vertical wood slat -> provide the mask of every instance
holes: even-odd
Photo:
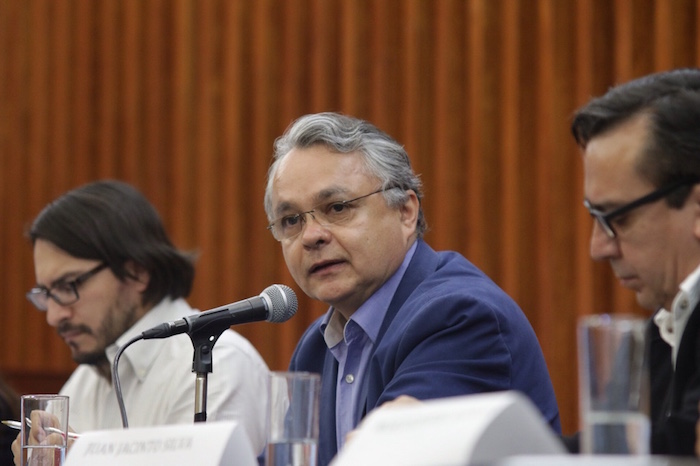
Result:
[[[314,51],[304,66],[309,68],[308,80],[309,94],[306,98],[309,102],[300,104],[300,108],[306,113],[335,110],[340,109],[340,93],[337,83],[343,73],[340,64],[338,49],[339,38],[336,33],[341,19],[340,8],[340,2],[324,0],[311,0],[309,22],[302,26],[308,28],[310,35],[307,44],[308,49],[304,52]]]
[[[583,0],[576,3],[576,7],[574,12],[579,24],[575,31],[575,46],[574,83],[573,81],[575,106],[583,104],[593,93],[593,80],[591,76],[594,72],[594,48],[589,38],[595,34],[596,19],[594,4],[595,0]],[[574,310],[574,319],[591,311],[594,307],[595,299],[592,264],[589,258],[589,251],[588,242],[592,220],[584,208],[573,209],[574,231],[574,282],[580,284],[573,289]],[[569,386],[571,397],[568,404],[560,407],[562,419],[569,419],[567,427],[573,431],[579,427],[573,420],[578,419],[579,405],[577,385]],[[580,158],[577,153],[574,173],[577,179],[581,179],[583,174],[582,165]],[[577,348],[570,345],[569,352],[578,355]],[[568,334],[576,336],[575,331],[570,325]],[[574,380],[578,381],[578,371],[573,370]],[[580,195],[575,205],[582,201],[582,195]],[[575,361],[576,355],[567,360]]]
[[[431,58],[433,73],[431,106],[434,143],[432,150],[445,156],[435,158],[432,162],[431,180],[440,179],[441,183],[433,183],[430,192],[425,195],[430,206],[430,214],[436,223],[454,222],[455,226],[464,225],[464,220],[461,216],[463,207],[460,203],[443,202],[457,189],[464,185],[465,175],[465,148],[461,135],[464,129],[464,115],[462,102],[464,102],[464,55],[461,51],[461,46],[465,41],[462,23],[465,14],[463,1],[445,1],[436,6],[432,27],[435,41],[434,54]],[[434,230],[431,234],[436,246],[442,248],[459,249],[465,230],[458,228],[448,230]],[[411,158],[419,154],[409,154]]]
[[[403,135],[402,142],[409,154],[420,153],[429,153],[432,149],[427,143],[427,139],[418,135],[432,134],[432,114],[428,109],[428,104],[432,99],[430,92],[432,73],[422,73],[418,71],[424,68],[432,45],[430,41],[430,25],[432,21],[430,14],[430,8],[426,8],[426,3],[420,0],[404,1],[404,21],[400,41],[404,49],[400,66],[400,72],[403,77],[404,87],[404,92],[401,97],[403,112],[398,112],[399,125],[400,130]],[[432,164],[417,157],[411,157],[414,171],[421,173],[425,191],[431,175]],[[423,209],[427,210],[428,204],[425,199],[422,204]],[[427,220],[429,228],[432,221],[430,216]]]
[[[122,158],[121,149],[121,136],[118,136],[119,114],[121,107],[119,88],[120,64],[120,54],[124,51],[119,49],[119,38],[120,30],[118,21],[120,6],[120,2],[100,2],[97,8],[98,20],[97,25],[98,31],[98,51],[97,64],[98,70],[95,77],[98,83],[97,91],[100,96],[98,103],[98,117],[101,124],[96,127],[98,139],[95,158],[87,159],[96,164],[96,174],[100,177],[107,177],[118,172],[118,161]]]
[[[222,178],[214,176],[217,169],[216,165],[220,156],[215,138],[217,89],[216,51],[219,28],[214,18],[218,15],[213,1],[200,2],[194,13],[194,37],[193,88],[192,126],[193,144],[193,154],[190,158],[190,170],[188,177],[193,181],[193,205],[197,206],[195,214],[191,219],[193,225],[195,244],[206,256],[216,254],[217,243],[214,209],[219,208],[220,199],[217,193]],[[211,261],[200,261],[198,269],[198,277],[205,283],[211,283],[212,294],[217,294],[216,270]],[[209,296],[200,296],[199,300],[208,308],[216,305]],[[207,154],[207,157],[198,157],[194,154]]]
[[[220,219],[218,223],[223,239],[219,245],[214,245],[216,254],[206,254],[213,258],[219,255],[226,258],[228,264],[245,264],[247,256],[246,252],[236,245],[245,244],[244,221],[237,213],[243,211],[250,201],[247,197],[244,184],[246,171],[247,152],[243,149],[246,138],[246,122],[244,102],[247,96],[245,90],[245,81],[240,70],[246,68],[244,49],[244,25],[247,19],[244,15],[243,2],[226,2],[222,13],[220,58],[222,71],[219,86],[221,94],[221,121],[219,127],[221,143],[221,159],[220,170],[227,175],[219,186],[223,209],[219,214]],[[217,272],[221,274],[224,295],[235,296],[244,296],[245,288],[241,282],[239,269],[229,266],[219,267]],[[266,357],[273,358],[273,353],[267,353]]]
[[[3,0],[0,3],[0,55],[6,60],[4,73],[0,73],[0,144],[0,176],[4,177],[0,185],[0,213],[3,225],[0,231],[0,253],[3,259],[4,269],[14,271],[3,275],[0,281],[0,296],[4,299],[4,309],[18,310],[23,308],[23,296],[15,291],[24,287],[23,275],[30,273],[31,269],[26,263],[26,258],[17,253],[15,237],[20,234],[23,220],[22,213],[28,202],[27,196],[16,196],[17,187],[27,183],[25,158],[12,156],[23,149],[22,141],[26,139],[27,126],[22,117],[22,108],[28,107],[26,94],[21,91],[26,82],[26,68],[28,53],[27,36],[25,32],[28,22],[29,10],[25,5]],[[22,342],[22,335],[27,333],[28,322],[24,316],[16,311],[3,313],[3,336],[0,340],[0,346],[7,362],[11,364],[20,365],[20,355],[12,348],[18,348]],[[3,174],[16,174],[13,182]]]
[[[502,113],[500,121],[503,145],[502,184],[503,196],[502,223],[504,231],[514,232],[513,241],[504,242],[501,267],[503,271],[500,284],[512,291],[514,299],[524,306],[524,299],[517,299],[526,296],[521,286],[526,283],[522,266],[527,262],[522,255],[527,246],[521,236],[524,232],[523,223],[529,209],[523,209],[518,200],[527,193],[523,191],[524,181],[520,175],[527,165],[520,150],[520,139],[519,134],[521,110],[519,95],[519,84],[521,79],[519,45],[523,39],[520,27],[519,19],[523,13],[518,3],[514,3],[508,8],[503,8],[502,15],[503,46],[498,58],[502,64],[500,72],[503,85],[502,105],[508,105],[509,110]]]
[[[696,13],[693,19],[694,21],[694,33],[695,41],[694,39],[695,51],[695,56],[693,60],[691,60],[691,64],[698,65],[698,54],[700,54],[700,27],[697,26],[700,24],[700,0],[695,0],[694,4]],[[688,64],[682,64],[685,66],[691,66]]]
[[[72,73],[68,39],[70,30],[68,4],[61,2],[51,4],[50,10],[49,33],[48,79],[49,97],[47,111],[47,117],[50,121],[49,126],[49,137],[47,150],[53,154],[49,161],[63,161],[73,166],[73,155],[70,150],[70,142],[68,138],[68,125],[72,122],[68,119],[59,117],[62,112],[70,111],[69,82]],[[52,175],[52,181],[63,185],[71,176],[71,171],[65,170],[59,170],[57,165],[49,164]],[[73,167],[78,171],[78,167]]]
[[[485,85],[484,68],[483,64],[485,60],[486,48],[484,17],[488,2],[484,0],[469,1],[466,25],[467,33],[465,51],[467,57],[468,79],[465,85],[467,89],[466,103],[467,115],[465,130],[468,134],[466,154],[466,214],[469,219],[485,219],[489,214],[489,210],[494,204],[487,205],[482,199],[480,194],[483,189],[483,177],[484,165],[488,162],[478,154],[484,153],[485,145],[483,139],[486,115],[482,106],[482,97]],[[472,222],[468,225],[467,242],[465,248],[467,257],[476,264],[482,267],[487,263],[488,252],[483,246],[487,240],[487,232],[483,229],[484,221]]]
[[[172,82],[172,94],[168,97],[172,100],[171,120],[172,136],[171,164],[166,168],[170,195],[169,201],[166,205],[167,213],[172,220],[170,233],[175,244],[191,246],[195,244],[190,233],[193,221],[188,212],[192,207],[191,199],[192,193],[190,182],[190,161],[192,154],[190,147],[191,121],[190,117],[192,110],[190,106],[192,79],[191,74],[194,46],[192,42],[194,31],[192,27],[193,6],[191,0],[179,0],[172,4],[173,25],[172,38],[169,49],[166,47],[168,59],[172,64],[171,76]],[[160,71],[158,79],[166,79]]]
[[[121,25],[122,35],[119,42],[123,51],[120,58],[119,73],[122,81],[120,87],[123,93],[123,109],[121,113],[122,127],[118,137],[122,140],[120,154],[122,161],[121,173],[123,177],[141,186],[139,173],[142,172],[142,160],[144,160],[143,146],[141,138],[144,125],[142,118],[145,97],[142,92],[143,83],[145,75],[142,49],[144,41],[140,36],[145,29],[142,23],[145,19],[140,11],[141,3],[136,0],[128,0],[121,3]]]
[[[171,116],[173,112],[174,88],[172,76],[173,66],[171,55],[165,52],[172,47],[172,36],[174,28],[171,4],[165,0],[150,0],[146,3],[134,0],[134,8],[139,4],[141,9],[138,14],[142,15],[140,37],[143,43],[134,45],[141,48],[142,71],[139,94],[141,113],[140,140],[142,144],[140,151],[137,171],[132,174],[140,188],[149,187],[149,197],[167,218],[168,206],[172,200],[170,188],[172,179],[169,168],[173,161],[173,120]],[[184,244],[181,246],[191,248],[192,244]],[[163,79],[163,74],[169,75],[169,79]]]
[[[638,311],[633,294],[617,285],[606,264],[594,264],[587,256],[591,222],[581,205],[581,162],[567,129],[572,110],[612,85],[655,70],[698,65],[700,0],[641,0],[634,5],[624,0],[582,0],[573,3],[542,0],[425,2],[418,0],[318,0],[92,1],[0,0],[0,214],[3,218],[0,245],[5,266],[0,273],[0,292],[7,303],[0,334],[0,368],[19,374],[67,373],[72,366],[66,348],[22,296],[34,281],[30,250],[21,232],[46,202],[66,190],[98,177],[122,178],[135,184],[156,204],[177,246],[202,251],[191,304],[204,309],[254,295],[273,282],[293,285],[277,244],[264,229],[263,186],[273,142],[291,120],[307,112],[333,110],[368,118],[404,144],[427,189],[424,206],[431,229],[426,238],[437,248],[457,249],[486,271],[516,299],[532,322],[547,357],[567,432],[576,429],[575,348],[573,338],[576,317],[597,311]],[[285,367],[298,336],[326,307],[301,296],[299,315],[285,325],[253,324],[237,329],[254,343],[274,370]]]
[[[70,43],[64,38],[69,37],[70,30],[68,5],[60,2],[51,4],[48,37],[48,99],[47,103],[48,137],[45,157],[47,157],[50,170],[52,183],[63,184],[72,177],[72,170],[60,170],[55,162],[61,161],[68,166],[74,167],[74,155],[70,149],[69,131],[70,119],[60,117],[61,113],[70,111],[69,81],[71,77],[71,61],[69,57],[70,53],[68,48]],[[54,335],[49,338],[43,339],[40,346],[43,355],[49,355],[65,353],[65,344]],[[44,325],[42,333],[54,334]]]
[[[28,91],[28,105],[31,116],[28,123],[27,145],[20,150],[29,162],[28,168],[30,174],[40,180],[38,185],[47,186],[52,178],[48,155],[49,147],[48,143],[50,131],[48,100],[50,54],[48,49],[50,25],[49,18],[50,11],[45,3],[36,2],[30,5],[29,18],[29,28],[33,33],[25,37],[29,44],[28,54],[30,58],[27,65]],[[45,353],[42,342],[47,340],[50,333],[39,315],[33,314],[27,320],[22,331],[26,334],[39,336],[34,345],[28,345],[26,366],[33,370],[41,369]],[[5,181],[11,183],[12,177]]]
[[[556,224],[548,220],[552,213],[552,201],[550,193],[556,180],[552,157],[555,147],[553,135],[556,130],[557,115],[555,113],[555,101],[559,96],[555,95],[554,90],[556,77],[554,71],[555,62],[554,25],[556,19],[553,10],[553,3],[557,0],[538,1],[536,8],[537,14],[536,18],[537,24],[536,38],[538,51],[536,100],[537,104],[535,130],[534,153],[538,155],[534,161],[536,184],[533,201],[536,205],[535,222],[540,226],[537,230],[535,261],[539,266],[536,270],[538,286],[542,289],[554,291],[559,284],[552,266],[553,260],[551,249],[557,238],[552,227]],[[546,311],[551,311],[557,304],[554,292],[540,294],[539,303],[542,309],[539,316],[543,320],[547,318]],[[553,354],[555,343],[555,334],[542,341],[543,351],[548,355]],[[556,387],[556,378],[562,374],[553,373],[552,376]]]
[[[98,50],[96,42],[96,30],[94,22],[96,12],[95,3],[88,0],[76,1],[72,8],[72,33],[69,40],[62,38],[58,39],[71,44],[71,63],[72,73],[70,81],[70,87],[71,99],[70,106],[72,110],[70,119],[73,162],[69,168],[64,161],[64,166],[56,166],[56,171],[66,176],[76,169],[75,183],[89,178],[95,171],[96,159],[100,156],[96,144],[97,136],[96,119],[96,109],[94,105],[94,100],[97,93],[97,79],[95,79],[95,70],[97,63]],[[63,108],[60,112],[67,112]],[[64,181],[63,186],[69,184]]]

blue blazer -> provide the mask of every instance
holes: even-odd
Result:
[[[355,425],[372,409],[403,394],[425,399],[507,390],[517,390],[527,395],[540,410],[544,418],[556,432],[560,432],[559,413],[553,389],[542,352],[532,327],[516,303],[482,272],[462,256],[454,252],[436,252],[420,239],[416,251],[392,300],[382,325],[365,374],[361,395],[361,409],[355,413]],[[321,317],[307,329],[296,348],[290,364],[290,370],[320,373],[322,378],[318,466],[326,466],[337,453],[335,407],[338,363],[328,349],[319,328]]]

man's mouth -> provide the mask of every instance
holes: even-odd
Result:
[[[314,274],[328,269],[336,265],[343,263],[343,260],[328,260],[330,261],[325,261],[317,263],[312,266],[309,271],[310,274]]]
[[[637,277],[633,276],[617,276],[618,280],[621,285],[626,288],[635,288],[635,284],[636,284],[638,280]]]
[[[61,326],[57,329],[59,336],[67,342],[76,338],[84,334],[90,334],[91,332],[89,328],[82,326],[72,326],[64,325],[66,326]]]

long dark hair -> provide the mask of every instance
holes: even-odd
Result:
[[[105,262],[119,279],[123,280],[131,275],[124,266],[129,260],[144,268],[150,275],[150,282],[143,295],[143,305],[156,304],[166,296],[174,299],[189,296],[194,278],[194,254],[178,251],[170,240],[156,210],[138,190],[126,183],[112,180],[103,180],[84,185],[65,194],[46,206],[34,221],[28,233],[33,244],[38,238],[49,241],[72,256],[85,259],[93,259]]]
[[[11,419],[20,419],[20,396],[8,385],[4,379],[0,376],[0,410],[2,410],[3,416],[7,416]]]

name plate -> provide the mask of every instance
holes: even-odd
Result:
[[[130,465],[135,466],[161,464],[172,466],[218,466],[222,465],[253,466],[258,464],[243,428],[235,421],[202,423],[135,428],[86,432],[81,434],[69,451],[66,460],[66,466],[81,466],[85,465],[116,466]]]
[[[500,392],[439,399],[419,403],[374,410],[364,420],[356,432],[334,460],[330,466],[384,466],[389,464],[407,466],[455,466],[491,464],[505,457],[517,454],[563,454],[564,447],[529,399],[517,392]]]

